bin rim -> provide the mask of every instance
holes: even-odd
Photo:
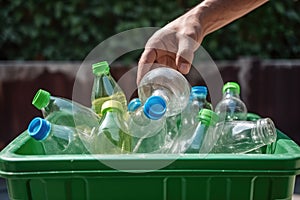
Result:
[[[118,170],[105,165],[105,162],[118,162],[131,163],[132,167],[125,171],[131,171],[141,172],[146,171],[138,166],[144,166],[152,162],[169,162],[170,164],[160,169],[156,170],[161,172],[166,171],[172,172],[178,170],[183,172],[189,170],[205,173],[212,171],[227,172],[238,171],[251,172],[284,173],[282,172],[300,174],[300,150],[299,146],[285,135],[281,131],[277,130],[278,137],[280,142],[286,142],[288,152],[280,154],[202,154],[147,154],[97,155],[81,155],[77,154],[71,155],[24,155],[15,153],[20,147],[30,139],[26,131],[16,138],[0,152],[0,176],[5,176],[17,173],[45,173],[54,172],[58,173],[71,172],[76,173],[104,172],[117,172]]]

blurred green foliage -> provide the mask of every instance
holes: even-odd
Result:
[[[299,58],[300,52],[300,32],[298,27],[300,26],[300,0],[290,0],[286,1],[282,0],[272,0],[238,20],[219,30],[207,36],[202,44],[215,58],[220,59],[228,59],[226,58],[234,59],[241,55],[256,56],[260,58],[290,58],[288,59]]]
[[[5,60],[81,60],[98,44],[114,34],[133,28],[154,26],[160,28],[200,2],[193,0],[188,1],[182,0],[149,0],[145,1],[133,0],[91,0],[87,1],[79,0],[66,1],[32,0],[15,0],[11,1],[1,0],[0,13],[0,59]],[[242,55],[249,55],[264,58],[297,58],[300,52],[300,32],[298,28],[300,24],[300,1],[290,0],[286,1],[278,0],[273,0],[238,20],[207,36],[202,43],[203,47],[211,54],[214,59],[234,59]],[[137,53],[129,55],[130,59],[137,59]]]

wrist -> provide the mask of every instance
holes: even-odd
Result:
[[[203,2],[199,4],[190,11],[192,11],[191,15],[193,15],[200,25],[202,30],[202,33],[203,37],[212,32],[212,30],[213,24],[218,22],[216,16],[214,16],[214,13],[209,10],[213,9],[208,5],[206,1],[203,1]]]
[[[192,9],[183,15],[180,20],[180,24],[184,26],[181,26],[181,31],[182,31],[187,35],[191,37],[199,43],[201,43],[205,35],[205,33],[203,29],[201,21],[199,19],[199,14],[197,10],[196,9]]]

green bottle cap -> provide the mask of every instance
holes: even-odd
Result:
[[[123,109],[122,104],[119,102],[115,100],[109,100],[105,101],[102,105],[101,110],[101,114],[103,115],[109,110],[113,108],[120,110],[122,113]]]
[[[34,97],[32,101],[32,103],[37,109],[41,109],[48,105],[48,102],[49,104],[51,94],[48,92],[44,90],[41,89],[40,88]]]
[[[101,61],[103,62],[99,62],[92,65],[93,73],[94,74],[96,75],[109,74],[110,69],[109,65],[107,61]]]
[[[225,91],[229,89],[230,90],[236,91],[239,95],[240,93],[240,87],[238,83],[234,82],[227,82],[223,87],[223,93],[224,95]]]
[[[213,125],[217,123],[219,117],[218,116],[214,111],[207,109],[201,109],[198,115],[198,120],[205,124],[205,125],[210,126],[208,125]]]

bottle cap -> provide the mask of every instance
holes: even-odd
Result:
[[[41,89],[40,88],[34,97],[32,103],[37,109],[41,109],[48,105],[48,102],[49,104],[51,94],[48,92],[44,90]]]
[[[240,87],[238,83],[234,82],[227,82],[223,87],[223,93],[224,95],[225,91],[229,89],[232,90],[236,91],[239,95],[240,93]]]
[[[129,112],[133,112],[139,108],[142,104],[140,99],[139,98],[135,98],[131,100],[128,105],[128,110]]]
[[[28,128],[27,130],[30,136],[37,140],[43,140],[48,137],[49,134],[51,129],[51,124],[46,120],[39,117],[35,117],[29,124]]]
[[[92,65],[93,73],[94,74],[96,75],[109,74],[110,69],[109,65],[107,61],[101,61],[103,62],[99,62]]]
[[[194,94],[198,95],[201,94],[207,95],[207,87],[205,86],[193,86],[191,89],[192,96]]]
[[[101,110],[101,114],[104,115],[109,109],[114,108],[115,108],[122,112],[123,110],[122,104],[119,102],[115,100],[109,100],[105,101],[102,105]]]
[[[198,119],[203,123],[208,126],[209,125],[213,125],[217,123],[219,117],[218,116],[214,111],[207,109],[201,109],[198,115]]]
[[[150,96],[146,101],[144,105],[144,113],[149,119],[156,120],[160,119],[165,113],[166,111],[166,103],[164,99],[162,97],[158,96]]]

